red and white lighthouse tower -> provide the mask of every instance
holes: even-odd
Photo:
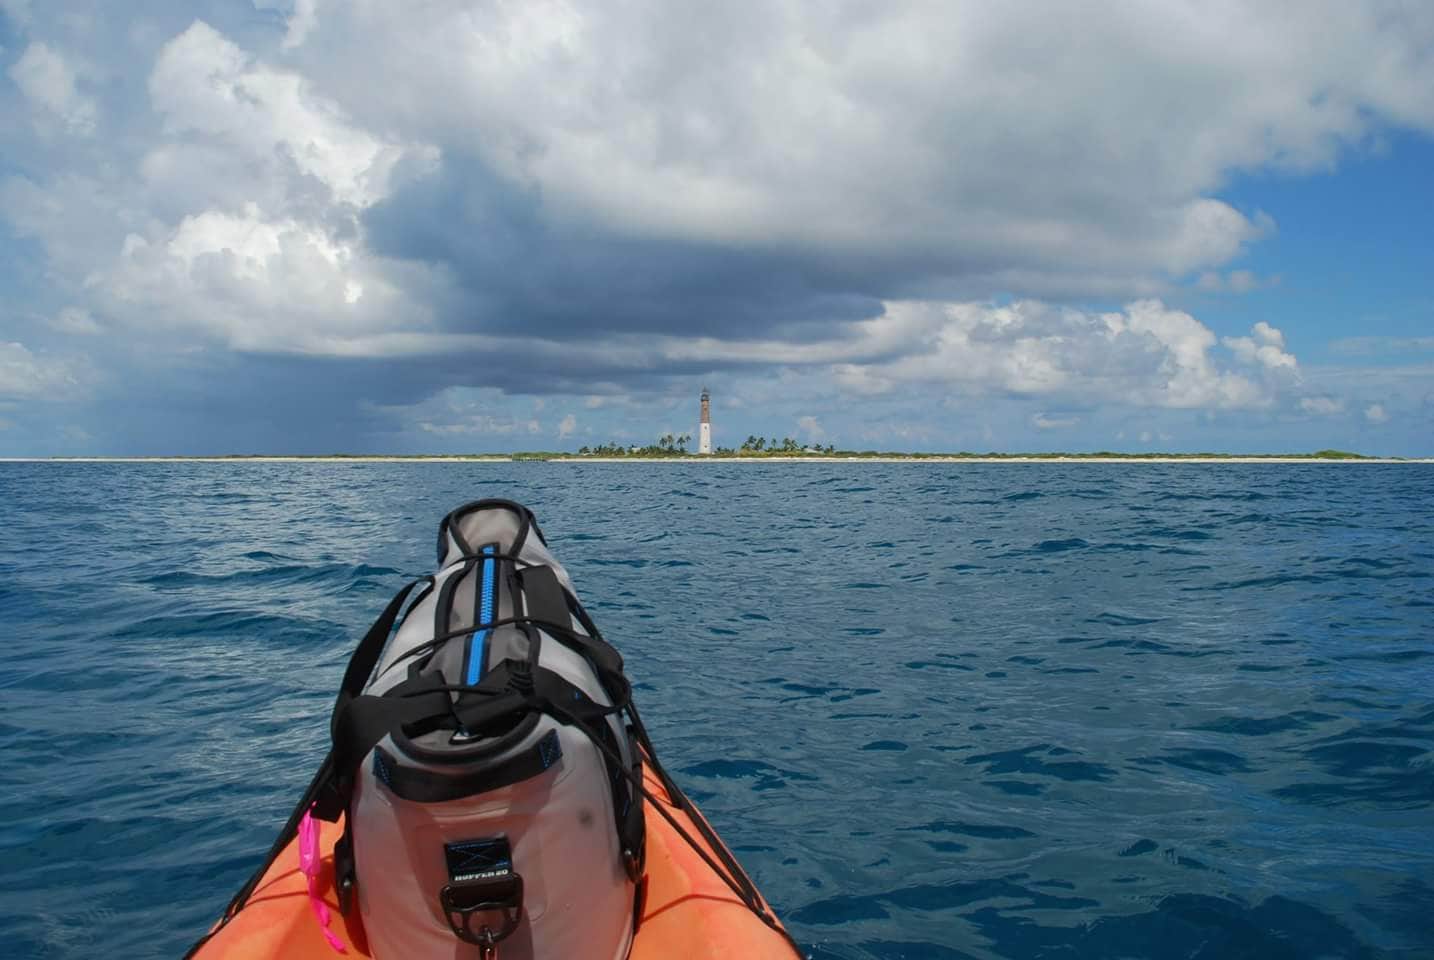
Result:
[[[710,395],[705,385],[701,394],[698,454],[709,455],[712,451],[711,442]]]

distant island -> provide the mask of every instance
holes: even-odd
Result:
[[[752,435],[737,448],[717,446],[708,454],[694,454],[688,450],[691,436],[669,434],[648,445],[605,444],[581,447],[576,453],[557,451],[520,451],[509,454],[510,459],[574,460],[597,459],[775,459],[980,460],[1304,460],[1372,460],[1405,458],[1380,458],[1349,451],[1326,449],[1308,453],[1264,454],[1234,454],[1211,452],[1189,453],[1127,453],[1107,451],[1077,453],[1065,452],[1015,453],[961,451],[957,452],[915,452],[839,449],[834,445],[803,444],[791,437],[769,439]]]
[[[398,454],[362,453],[298,454],[250,454],[4,458],[0,461],[101,462],[255,462],[286,461],[335,462],[503,462],[528,461],[601,462],[675,461],[680,462],[728,461],[951,462],[1309,462],[1430,463],[1434,458],[1380,457],[1329,448],[1308,453],[1235,454],[1215,452],[1176,453],[1170,452],[1131,453],[1111,451],[1081,452],[916,452],[838,449],[835,445],[804,445],[791,438],[768,439],[751,436],[739,447],[717,447],[708,455],[689,451],[690,436],[665,435],[654,444],[642,445],[611,443],[581,447],[577,452],[533,450],[504,453]]]

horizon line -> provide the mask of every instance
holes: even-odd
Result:
[[[1284,453],[1168,452],[1123,453],[1118,451],[1074,452],[970,452],[842,451],[805,453],[800,451],[723,453],[667,452],[644,452],[640,447],[636,453],[629,450],[586,454],[565,451],[521,450],[485,453],[328,453],[324,454],[270,453],[0,456],[0,463],[69,462],[275,462],[298,461],[330,462],[395,461],[496,462],[546,461],[601,462],[658,461],[702,462],[707,461],[783,461],[889,462],[912,461],[987,462],[1019,461],[1174,462],[1310,462],[1417,463],[1434,462],[1434,456],[1382,456],[1335,450]]]

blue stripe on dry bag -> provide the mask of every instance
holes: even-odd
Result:
[[[475,623],[486,624],[494,620],[497,586],[498,561],[484,558],[480,563],[479,582],[480,586],[476,593]],[[465,665],[465,683],[469,685],[477,684],[483,672],[487,640],[492,630],[486,627],[474,634],[469,643],[467,661]],[[496,552],[497,544],[490,544],[482,548],[481,555],[488,556]]]

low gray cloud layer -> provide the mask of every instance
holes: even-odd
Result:
[[[0,218],[8,229],[0,344],[0,446],[43,448],[72,419],[113,447],[220,443],[337,448],[401,442],[404,428],[507,445],[516,423],[569,442],[585,420],[618,429],[622,404],[642,394],[651,410],[706,378],[721,378],[737,411],[776,381],[786,393],[769,401],[786,422],[816,425],[818,408],[893,405],[882,420],[892,440],[947,436],[922,418],[936,405],[982,397],[1031,400],[1011,421],[1045,434],[1101,421],[1072,409],[1283,412],[1314,419],[1356,408],[1319,392],[1272,325],[1220,336],[1209,322],[1171,305],[1186,288],[1246,292],[1271,283],[1232,265],[1279,228],[1267,215],[1219,199],[1230,176],[1267,169],[1316,175],[1389,129],[1434,130],[1434,13],[1419,4],[1156,3],[1122,11],[1083,5],[700,3],[609,5],[207,0],[124,10],[107,4],[37,5],[7,0],[0,15]],[[513,407],[512,395],[568,397],[574,409],[545,419]],[[113,404],[129,405],[151,419],[115,416]]]

